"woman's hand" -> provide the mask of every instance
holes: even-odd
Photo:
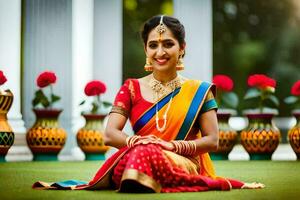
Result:
[[[162,148],[169,151],[173,151],[175,147],[174,146],[171,142],[163,141],[165,140],[160,140],[158,143]]]
[[[133,145],[146,144],[156,144],[160,145],[163,149],[167,150],[172,151],[174,150],[174,146],[171,142],[167,142],[153,135],[147,135],[149,136],[144,136],[140,137],[136,143]]]
[[[153,144],[157,144],[160,139],[157,137],[153,135],[149,135],[145,136],[141,136],[138,140],[134,145],[145,144],[151,144],[149,143]]]

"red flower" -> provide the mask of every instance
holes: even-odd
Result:
[[[223,75],[215,75],[213,78],[213,82],[216,86],[218,89],[229,92],[230,91],[232,90],[234,85],[232,80],[229,76]]]
[[[3,72],[3,71],[0,70],[0,85],[3,85],[7,80]]]
[[[105,93],[106,89],[106,85],[103,82],[96,80],[92,81],[90,81],[85,87],[84,91],[87,96],[94,96],[99,95]]]
[[[295,96],[300,96],[300,80],[296,81],[298,82],[295,82],[291,89],[291,94]]]
[[[56,77],[55,73],[48,71],[46,71],[42,73],[38,76],[37,81],[37,83],[38,87],[43,88],[51,84],[54,84],[56,81]]]
[[[253,87],[257,87],[261,89],[265,89],[269,87],[275,88],[276,86],[276,81],[273,79],[265,75],[261,74],[255,74],[250,76],[249,75],[248,82],[248,86]]]

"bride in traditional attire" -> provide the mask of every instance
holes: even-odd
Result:
[[[89,183],[71,181],[59,182],[51,185],[43,182],[37,182],[33,187],[80,189],[117,189],[122,192],[183,192],[215,190],[225,190],[245,188],[261,188],[265,186],[260,183],[245,183],[240,181],[217,176],[210,158],[208,152],[218,149],[218,126],[216,114],[217,106],[215,99],[215,87],[210,83],[198,80],[191,80],[178,74],[179,71],[184,69],[183,62],[186,47],[184,26],[176,18],[168,16],[154,16],[145,23],[141,35],[143,40],[146,57],[146,63],[144,67],[150,74],[139,79],[128,79],[122,86],[116,96],[106,127],[104,140],[106,145],[115,147],[119,150],[106,161]],[[122,131],[129,117],[135,135],[131,136]]]

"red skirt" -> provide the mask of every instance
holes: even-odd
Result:
[[[166,156],[160,146],[155,144],[149,144],[145,145],[138,145],[130,149],[121,159],[115,167],[113,171],[112,179],[115,186],[117,188],[122,192],[194,192],[212,190],[229,190],[232,188],[241,188],[244,183],[236,180],[221,178],[214,178],[201,175],[190,174],[185,170],[173,164]]]

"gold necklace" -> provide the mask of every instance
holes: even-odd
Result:
[[[156,102],[158,99],[167,95],[177,88],[181,86],[181,78],[178,76],[172,80],[165,83],[163,83],[160,81],[154,78],[153,74],[150,75],[149,85],[152,90],[156,93],[156,94],[155,98],[152,99]]]
[[[159,94],[161,94],[161,97],[165,96],[171,92],[171,97],[168,103],[168,105],[163,115],[163,122],[164,122],[162,127],[160,127],[159,123],[158,106],[158,101],[156,104],[156,119],[155,117],[156,124],[156,128],[159,132],[163,132],[165,130],[167,122],[167,114],[171,106],[174,94],[175,89],[181,86],[181,82],[179,77],[178,76],[174,79],[164,84],[156,79],[154,77],[152,73],[149,83],[149,84],[151,88],[154,92],[156,95],[155,103],[159,98]]]

